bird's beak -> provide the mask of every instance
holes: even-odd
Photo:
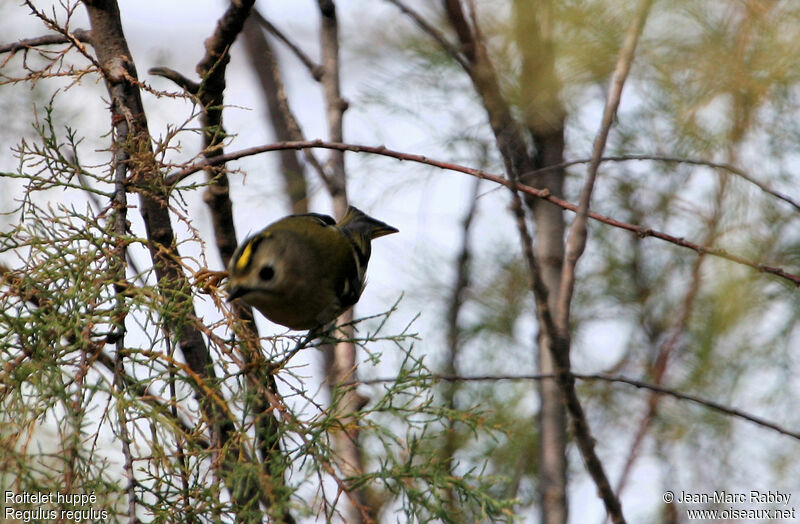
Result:
[[[242,297],[250,291],[246,287],[240,286],[235,286],[230,288],[229,287],[227,301],[230,302],[237,298]]]
[[[399,232],[399,230],[387,224],[380,222],[380,225],[371,230],[370,235],[372,239],[378,238],[387,235],[397,233]]]

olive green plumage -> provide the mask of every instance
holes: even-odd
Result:
[[[368,216],[351,205],[339,224],[330,216],[314,213],[288,216],[275,222],[243,242],[234,253],[229,266],[230,279],[228,286],[229,300],[239,298],[257,309],[271,321],[296,330],[303,330],[317,328],[335,319],[357,302],[364,288],[366,268],[370,257],[372,239],[398,232],[396,228]]]

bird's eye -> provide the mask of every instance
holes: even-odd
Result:
[[[260,269],[259,274],[259,278],[264,281],[268,281],[272,279],[275,273],[273,268],[270,266],[265,266]]]

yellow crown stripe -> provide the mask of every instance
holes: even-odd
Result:
[[[240,256],[236,262],[236,268],[241,271],[245,269],[249,263],[250,259],[252,255],[252,242],[249,242],[244,248]]]

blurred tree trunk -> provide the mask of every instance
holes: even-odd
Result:
[[[359,424],[352,414],[364,407],[368,400],[353,387],[343,385],[356,379],[357,365],[355,344],[351,341],[354,335],[353,326],[354,312],[351,308],[339,318],[341,340],[325,350],[326,375],[332,402],[337,394],[341,395],[338,405],[343,430],[333,433],[334,448],[338,455],[338,461],[345,477],[357,477],[363,473]],[[331,0],[318,0],[321,18],[320,37],[322,64],[324,71],[321,81],[324,93],[329,141],[343,142],[343,117],[348,105],[341,93],[339,45],[339,29],[335,2]],[[344,157],[344,151],[331,151],[328,162],[329,174],[327,187],[332,200],[335,217],[339,221],[345,214],[349,205],[346,187],[347,180]],[[344,513],[345,521],[349,524],[359,524],[372,521],[363,489],[355,489],[348,493],[351,502]]]
[[[483,103],[509,178],[514,181],[537,169],[563,162],[565,112],[560,101],[560,86],[555,69],[554,51],[550,35],[550,1],[515,1],[516,42],[522,57],[522,70],[519,85],[524,121],[521,126],[504,96],[500,78],[492,62],[475,16],[466,16],[459,0],[444,0],[444,9],[461,45],[461,51],[465,57],[465,67]],[[554,379],[540,382],[539,441],[539,488],[541,500],[541,521],[547,524],[563,524],[567,519],[566,472],[566,417],[560,389]],[[526,203],[532,211],[536,230],[535,254],[541,271],[540,275],[533,275],[548,291],[548,304],[553,311],[557,302],[564,251],[564,220],[562,210],[546,201],[530,197]],[[540,317],[538,344],[539,372],[553,375],[557,370],[552,355],[554,340],[547,334]],[[563,170],[554,170],[524,181],[559,197],[563,195]],[[529,142],[533,143],[533,151],[529,151]]]
[[[243,31],[243,41],[251,66],[257,77],[267,105],[269,121],[273,130],[274,136],[277,141],[301,140],[299,128],[290,111],[284,87],[280,66],[270,41],[259,23],[263,18],[257,10],[253,10],[245,23]],[[285,189],[293,214],[308,213],[307,187],[304,170],[299,158],[299,152],[294,150],[285,150],[280,152],[280,172],[284,179]]]
[[[551,34],[551,5],[549,0],[538,1],[516,0],[514,4],[516,41],[522,58],[521,76],[519,80],[525,124],[536,149],[533,159],[534,170],[564,162],[564,127],[565,113],[560,100],[560,84],[555,71],[555,60]],[[541,522],[545,524],[566,523],[568,515],[566,443],[566,417],[560,389],[555,380],[539,381],[540,399],[539,422],[539,483]],[[559,298],[558,293],[564,256],[564,219],[562,210],[548,202],[528,196],[527,204],[532,210],[536,229],[535,253],[540,265],[542,281],[548,290],[548,302],[552,312]],[[540,174],[527,182],[534,187],[547,189],[556,197],[563,197],[564,171],[559,169]],[[538,338],[538,360],[540,373],[551,374],[557,372],[552,356],[552,341],[540,327]]]

